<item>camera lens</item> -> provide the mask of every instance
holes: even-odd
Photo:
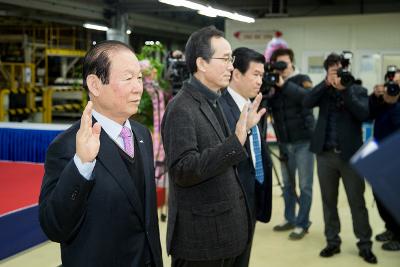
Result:
[[[397,96],[400,92],[400,88],[398,84],[392,81],[391,80],[388,84],[387,82],[386,89],[387,87],[386,91],[389,96]]]
[[[347,87],[351,86],[354,82],[355,80],[354,78],[348,70],[341,68],[337,71],[338,78],[339,77],[341,78],[341,82],[342,86]]]

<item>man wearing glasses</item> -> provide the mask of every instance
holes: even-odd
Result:
[[[186,63],[191,76],[168,106],[162,124],[162,134],[170,177],[169,214],[167,233],[167,252],[172,255],[172,266],[240,266],[240,260],[250,244],[251,224],[248,201],[238,177],[235,165],[249,157],[244,146],[251,128],[258,123],[265,110],[257,111],[262,95],[257,96],[251,106],[245,105],[234,130],[231,132],[219,104],[220,90],[228,86],[233,68],[234,59],[230,45],[221,32],[211,26],[195,31],[190,37],[186,45]]]

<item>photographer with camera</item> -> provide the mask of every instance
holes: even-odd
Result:
[[[183,84],[183,82],[189,79],[189,72],[186,65],[185,56],[180,50],[175,50],[170,52],[168,57],[166,61],[167,65],[167,70],[165,75],[165,79],[169,81],[171,85],[172,91],[172,95],[175,96],[181,88]]]
[[[285,207],[284,214],[284,221],[280,224],[273,227],[274,231],[285,231],[294,229],[288,237],[292,240],[298,240],[303,238],[311,224],[309,217],[312,199],[312,192],[314,161],[313,155],[309,150],[310,139],[314,128],[315,121],[311,109],[304,108],[302,104],[304,96],[308,94],[312,85],[310,78],[306,75],[301,74],[293,67],[294,54],[291,49],[282,48],[274,51],[271,57],[271,63],[266,65],[266,73],[263,88],[263,93],[268,95],[267,103],[269,110],[272,115],[274,128],[279,145],[281,164],[281,169],[283,180],[283,195]],[[296,190],[296,170],[298,171],[300,192],[300,197],[297,199]],[[299,205],[298,213],[296,217],[296,201]]]
[[[399,101],[400,91],[400,71],[396,66],[390,65],[385,76],[385,85],[377,85],[374,87],[374,91],[369,98],[369,104],[370,118],[374,120],[374,138],[378,143],[393,133],[400,129],[400,105]],[[382,247],[383,250],[392,251],[400,251],[400,226],[396,221],[392,214],[388,211],[375,192],[374,195],[379,213],[385,224],[386,231],[374,237],[378,241],[383,242]]]
[[[311,151],[317,154],[317,167],[322,199],[327,246],[320,253],[320,257],[330,257],[340,252],[341,239],[339,235],[340,231],[340,222],[337,207],[339,179],[342,179],[351,211],[354,232],[359,241],[357,245],[359,249],[359,256],[369,263],[377,263],[377,260],[371,249],[372,245],[371,239],[372,231],[369,223],[368,212],[365,205],[364,193],[365,189],[365,181],[350,167],[349,160],[362,144],[362,121],[368,120],[368,96],[365,88],[353,83],[354,79],[348,69],[350,62],[351,54],[347,53],[341,55],[331,53],[324,62],[324,67],[327,72],[326,78],[314,88],[304,99],[303,105],[308,108],[319,107],[319,115],[315,131],[311,141]]]

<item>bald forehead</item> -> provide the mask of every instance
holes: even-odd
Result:
[[[111,61],[112,61],[113,56],[116,56],[118,54],[131,54],[137,61],[137,58],[134,52],[130,49],[124,46],[118,45],[120,46],[113,46],[112,48],[108,49],[105,51],[108,55]]]
[[[230,44],[225,38],[217,36],[218,37],[212,37],[210,41],[211,45],[211,50],[212,48],[213,55],[222,56],[228,56],[232,54],[232,52]]]

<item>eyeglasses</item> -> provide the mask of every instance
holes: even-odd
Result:
[[[227,64],[229,63],[233,64],[235,60],[235,56],[231,56],[227,57],[221,57],[215,58],[217,57],[213,57],[210,59],[218,59],[225,60],[223,61]]]

